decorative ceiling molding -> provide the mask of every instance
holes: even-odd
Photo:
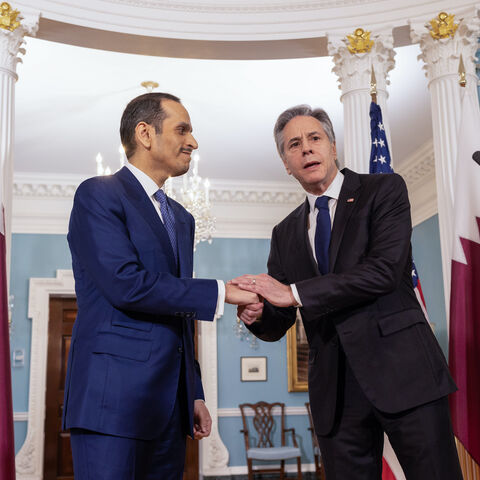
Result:
[[[435,175],[435,165],[434,158],[433,139],[430,139],[410,156],[402,162],[400,168],[396,170],[404,179],[408,188],[412,214],[412,224],[415,226],[438,213],[437,200],[437,195]]]
[[[78,45],[91,46],[92,38],[102,39],[102,48],[107,48],[100,32],[117,33],[130,36],[127,43],[139,44],[134,47],[118,40],[117,51],[130,52],[137,47],[140,52],[144,37],[153,37],[161,43],[170,39],[214,42],[218,45],[210,45],[210,58],[215,58],[216,50],[223,48],[222,43],[230,42],[229,49],[235,51],[237,42],[259,42],[289,40],[294,43],[300,39],[314,39],[318,41],[328,35],[345,35],[359,26],[377,32],[402,27],[408,27],[408,21],[413,18],[427,21],[443,10],[452,11],[451,0],[291,0],[264,1],[260,2],[235,0],[212,1],[136,0],[86,0],[76,5],[71,2],[61,2],[54,0],[18,0],[15,5],[21,12],[36,9],[43,16],[38,37]],[[463,9],[473,6],[477,0],[457,0],[453,12],[460,14]],[[188,56],[204,58],[205,50],[195,52],[198,47],[190,45]],[[75,27],[90,30],[89,37],[82,39]],[[304,46],[304,56],[312,56],[312,45]],[[252,49],[250,58],[256,58],[258,54]],[[183,56],[180,48],[173,56]],[[270,58],[279,58],[276,53]]]
[[[120,4],[143,8],[148,8],[168,10],[193,11],[215,13],[250,13],[296,11],[306,11],[317,10],[327,8],[335,8],[353,5],[359,5],[375,3],[379,3],[383,0],[332,0],[300,1],[296,2],[291,0],[254,2],[249,1],[239,2],[230,2],[226,1],[208,2],[169,1],[155,0],[103,0],[107,3]]]

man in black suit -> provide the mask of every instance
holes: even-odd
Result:
[[[274,131],[277,147],[288,173],[298,180],[307,193],[307,200],[273,229],[268,267],[269,274],[245,275],[232,281],[242,288],[263,296],[266,302],[238,308],[238,315],[255,335],[266,341],[277,341],[294,323],[298,306],[309,341],[309,392],[313,418],[324,460],[328,480],[372,480],[381,478],[383,442],[383,432],[387,434],[408,480],[462,479],[449,416],[447,395],[456,390],[443,355],[418,303],[412,286],[411,229],[410,207],[405,183],[399,175],[359,175],[347,169],[337,170],[335,139],[331,121],[323,110],[303,105],[286,110],[278,118]]]

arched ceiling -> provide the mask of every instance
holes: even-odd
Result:
[[[239,0],[86,0],[78,1],[38,0],[21,0],[13,4],[22,11],[42,14],[37,36],[44,39],[93,48],[150,55],[191,58],[234,59],[257,59],[315,57],[327,55],[327,39],[343,37],[360,25],[376,33],[393,34],[394,46],[409,45],[409,23],[433,18],[442,10],[461,12],[475,4],[473,0]]]

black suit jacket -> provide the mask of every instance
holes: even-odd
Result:
[[[309,365],[309,390],[312,413],[317,434],[324,435],[330,432],[334,423],[337,392],[339,349],[341,345],[356,377],[365,394],[375,407],[387,413],[395,413],[442,397],[456,389],[442,352],[424,316],[412,287],[411,234],[410,207],[405,183],[399,175],[360,175],[344,168],[344,181],[338,201],[332,230],[329,254],[330,268],[328,275],[320,275],[307,236],[309,205],[307,200],[273,229],[268,267],[269,274],[285,284],[295,283],[302,303],[300,311],[310,346]],[[262,319],[251,326],[251,331],[263,340],[274,341],[282,337],[295,321],[295,308],[277,308],[266,302]]]

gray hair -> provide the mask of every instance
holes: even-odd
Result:
[[[284,111],[278,118],[274,128],[274,136],[276,144],[280,157],[284,158],[284,139],[283,130],[289,121],[298,116],[311,116],[318,120],[321,124],[330,142],[331,143],[335,143],[335,135],[331,121],[327,113],[321,108],[312,109],[309,105],[304,104],[302,105],[294,106]]]

